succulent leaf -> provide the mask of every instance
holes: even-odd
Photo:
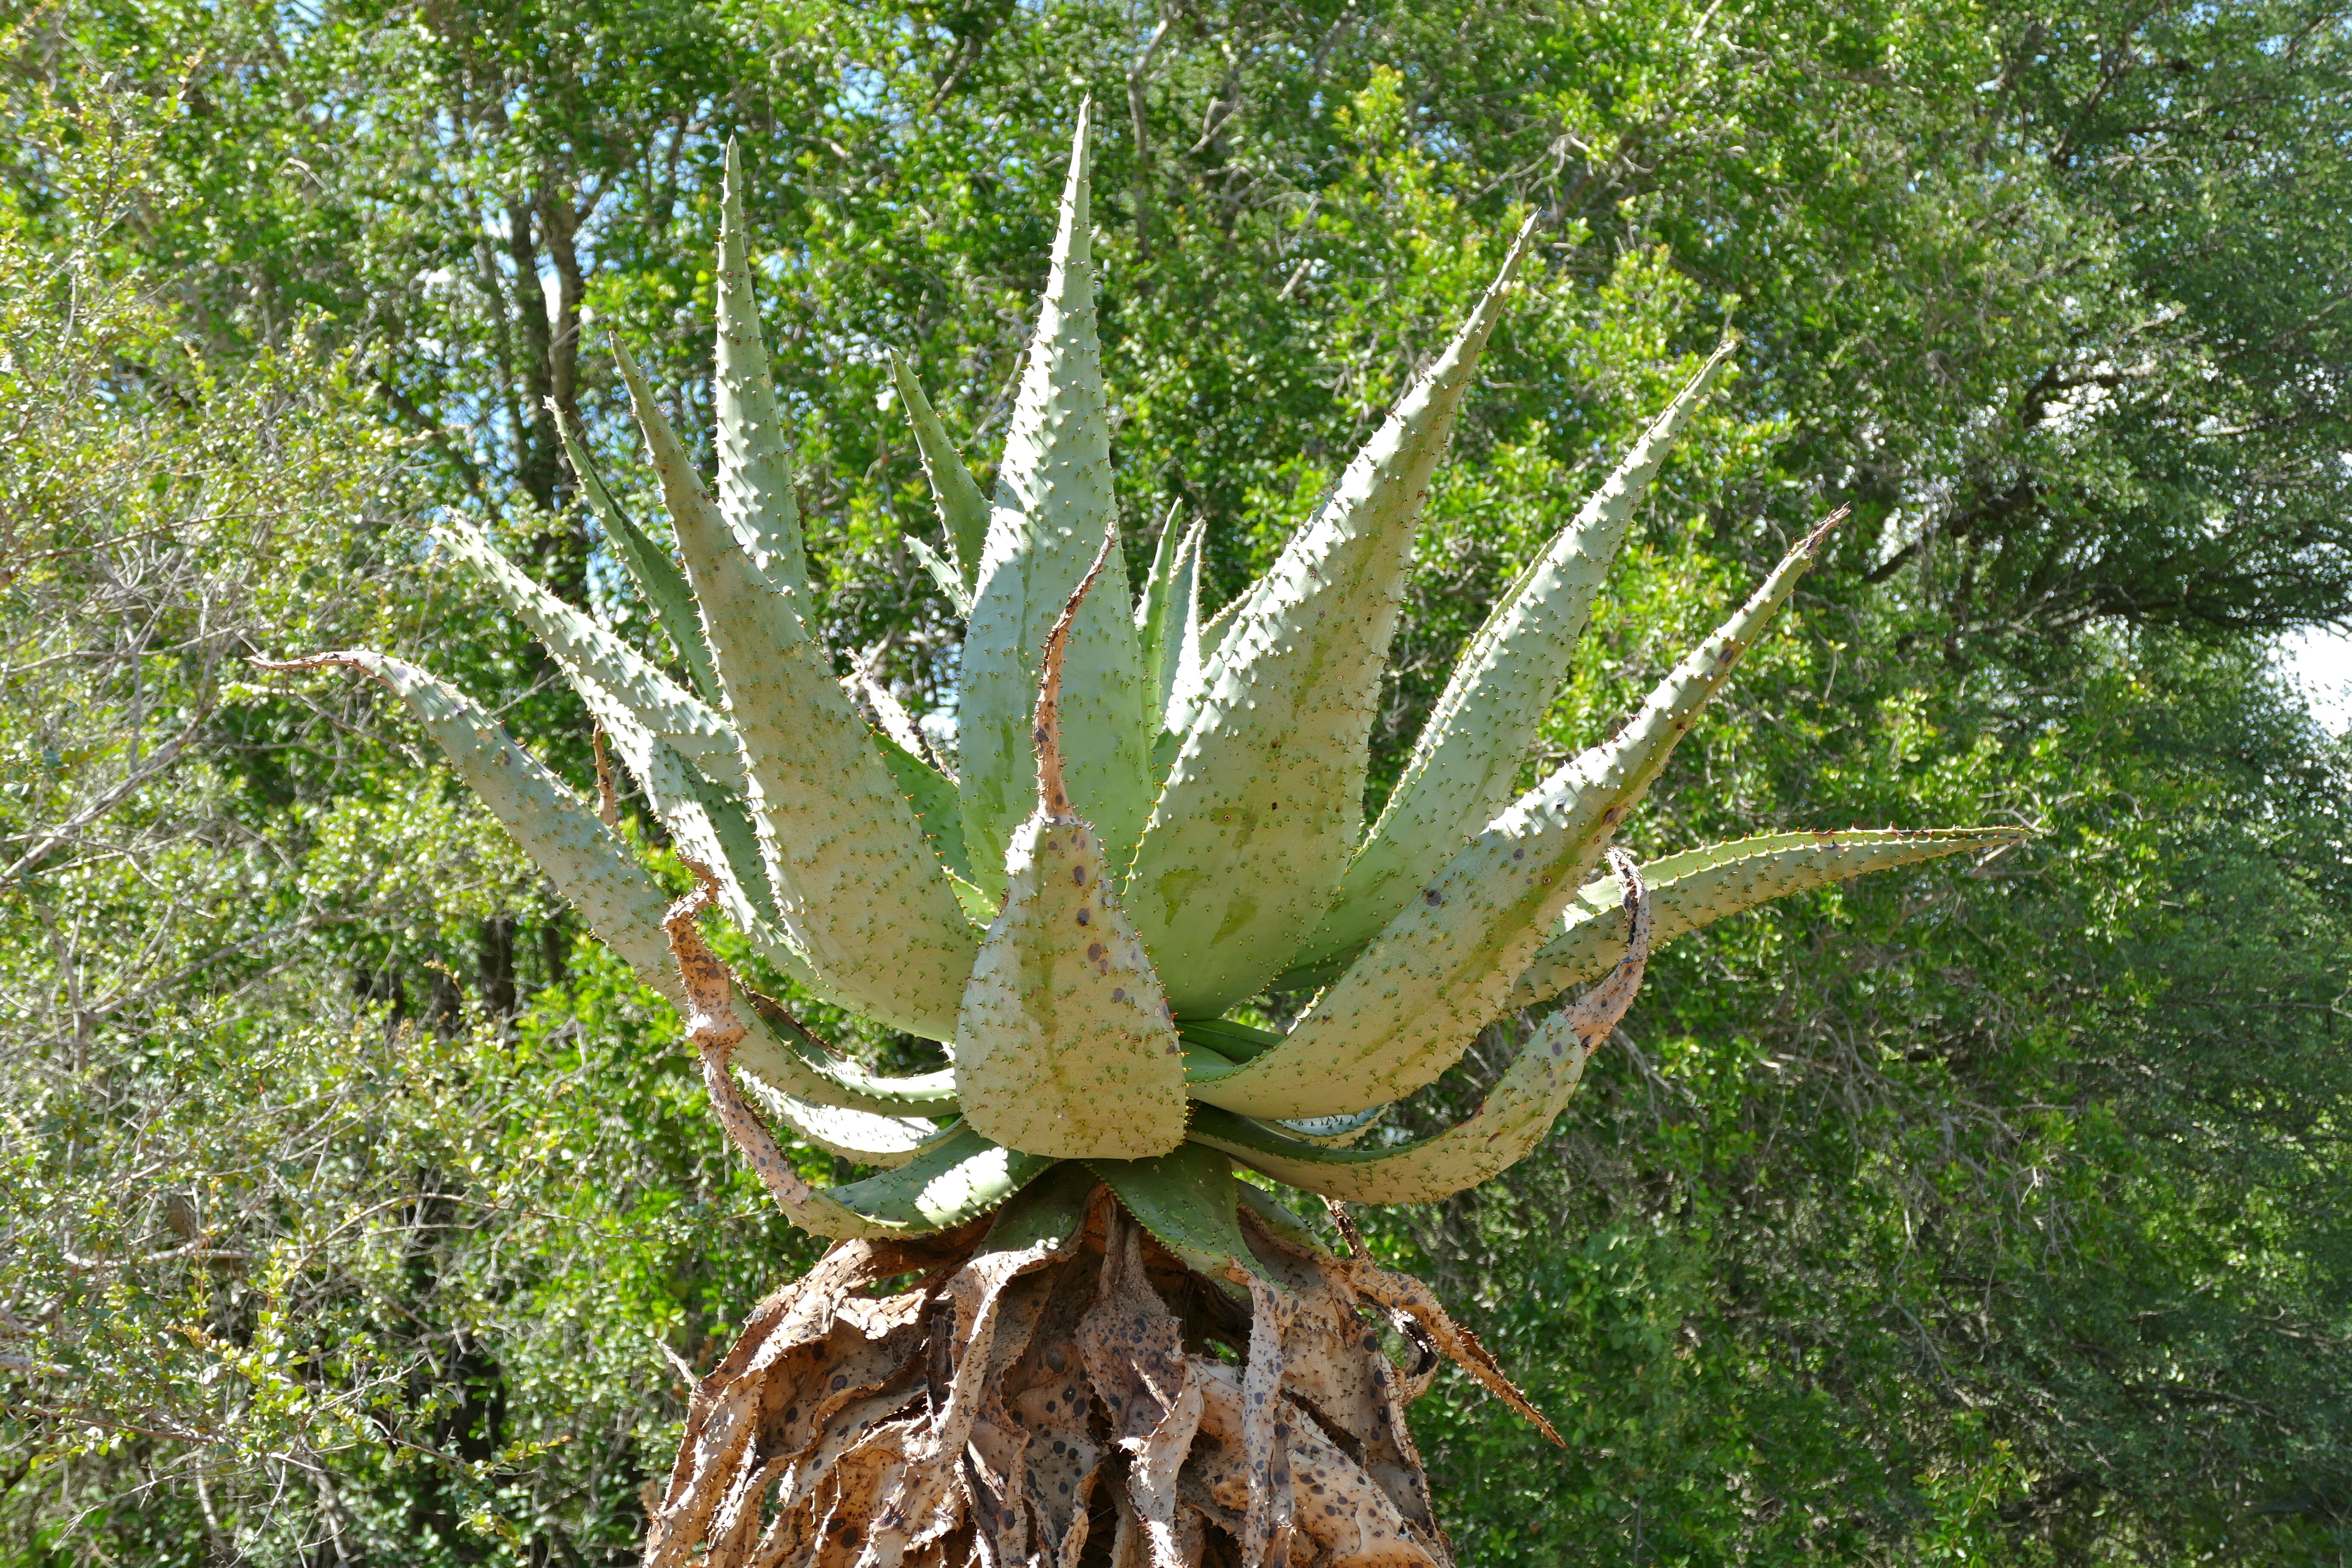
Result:
[[[935,1123],[920,1117],[893,1116],[814,1102],[788,1094],[747,1068],[744,1087],[769,1116],[790,1126],[802,1140],[824,1152],[857,1163],[888,1170],[905,1165],[939,1130]]]
[[[720,714],[668,679],[633,648],[584,613],[556,597],[513,565],[479,530],[461,521],[447,520],[436,528],[436,538],[482,575],[496,595],[544,644],[584,700],[589,682],[620,703],[640,727],[677,747],[722,786],[740,791],[743,780],[733,731]]]
[[[788,590],[795,615],[806,602],[808,570],[803,528],[797,507],[785,425],[777,403],[751,279],[740,149],[730,139],[725,159],[716,299],[718,319],[715,395],[718,426],[718,502],[719,513],[757,569],[778,587]]]
[[[952,595],[968,612],[971,591],[984,551],[990,522],[989,504],[943,427],[905,357],[894,350],[890,357],[895,385],[906,407],[961,589]]]
[[[907,546],[959,614],[968,616],[971,609],[970,590],[958,574],[957,568],[918,535],[907,534],[902,536]]]
[[[1461,656],[1381,817],[1356,852],[1321,927],[1296,962],[1308,965],[1360,947],[1458,849],[1512,799],[1516,769],[1530,750],[1636,506],[1736,345],[1728,338],[1639,438],[1618,468],[1496,604]]]
[[[1057,1163],[1050,1158],[1000,1147],[961,1121],[938,1133],[906,1163],[884,1173],[828,1190],[824,1196],[876,1228],[871,1234],[900,1234],[948,1228],[993,1209]]]
[[[1025,1252],[1044,1243],[1064,1244],[1080,1232],[1100,1183],[1083,1163],[1067,1162],[1058,1164],[1025,1186],[999,1209],[981,1249],[989,1253]]]
[[[684,857],[714,868],[720,900],[730,918],[771,963],[799,984],[825,994],[822,980],[784,934],[773,926],[774,898],[752,824],[738,798],[701,779],[666,742],[645,730],[628,710],[593,679],[582,677],[574,682],[591,713],[619,751],[622,762],[639,782],[649,804]]]
[[[1654,904],[1652,948],[1776,899],[1874,872],[1961,853],[1988,851],[2021,842],[2027,835],[2016,828],[1850,830],[1767,835],[1709,846],[1650,861],[1641,868]],[[1609,879],[1589,882],[1563,911],[1552,935],[1512,989],[1512,1006],[1536,1005],[1604,971],[1624,949],[1627,929]]]
[[[688,1001],[663,927],[669,904],[623,840],[462,693],[412,664],[366,650],[346,650],[268,667],[277,668],[351,668],[364,671],[400,696],[470,786],[606,944],[647,984],[684,1011]],[[835,1079],[812,1068],[802,1053],[759,1023],[749,1030],[735,1052],[735,1062],[778,1091],[785,1113],[802,1101],[828,1103],[849,1114],[823,1121],[827,1145],[868,1163],[887,1164],[907,1151],[906,1128],[889,1110],[952,1110],[951,1092],[942,1084],[890,1083],[854,1070]]]
[[[830,988],[892,1026],[936,1040],[952,1038],[956,1008],[977,942],[939,861],[924,842],[911,809],[873,744],[867,729],[787,600],[760,574],[721,524],[637,367],[616,342],[615,351],[665,489],[717,670],[730,700],[751,805],[786,930]]]
[[[971,872],[962,835],[960,803],[954,781],[892,739],[886,737],[876,740],[877,749],[914,814],[922,833],[940,864],[956,878],[970,883]]]
[[[701,635],[689,584],[667,550],[646,534],[612,496],[601,478],[572,420],[559,409],[556,413],[562,444],[586,496],[605,530],[607,540],[634,580],[676,653],[696,693],[711,705],[720,700],[720,689]]]
[[[982,889],[999,893],[1011,832],[1028,816],[1033,799],[1030,724],[1041,644],[1108,535],[1111,540],[1107,579],[1118,591],[1090,596],[1072,633],[1064,739],[1072,799],[1122,870],[1148,811],[1150,741],[1141,723],[1143,679],[1127,595],[1126,567],[1117,535],[1112,468],[1097,331],[1088,214],[1088,111],[1081,110],[1048,281],[1025,363],[999,476],[964,646],[959,710],[959,777],[968,851]]]
[[[1065,1158],[1131,1159],[1165,1153],[1181,1141],[1185,1112],[1184,1061],[1160,983],[1121,907],[1110,860],[1089,824],[1074,809],[1063,777],[1058,714],[1064,662],[1073,626],[1111,553],[1108,539],[1046,641],[1034,728],[1038,805],[1011,842],[1005,897],[971,969],[957,1027],[956,1078],[964,1116],[982,1133],[1006,1145]]]
[[[1194,667],[1197,685],[1198,646],[1197,599],[1199,553],[1204,525],[1199,519],[1180,533],[1176,524],[1179,509],[1172,504],[1163,523],[1142,596],[1138,603],[1135,616],[1145,680],[1145,732],[1156,736],[1167,729],[1168,699],[1188,658]]]
[[[1196,1099],[1252,1116],[1279,1118],[1337,1114],[1401,1099],[1442,1074],[1479,1030],[1507,1008],[1511,984],[1534,957],[1595,859],[1695,720],[1801,578],[1842,510],[1805,538],[1741,608],[1664,678],[1623,731],[1566,764],[1498,816],[1391,920],[1342,975],[1321,993],[1281,1045],[1229,1073],[1192,1086]]]
[[[1370,725],[1423,500],[1470,377],[1534,234],[1530,219],[1489,289],[1446,351],[1405,395],[1313,518],[1293,537],[1224,639],[1206,678],[1206,689],[1139,845],[1129,892],[1136,923],[1167,978],[1171,1002],[1184,1015],[1213,1015],[1254,994],[1295,954],[1320,920],[1359,837]]]
[[[1166,645],[1163,650],[1151,722],[1160,733],[1181,735],[1190,724],[1190,709],[1179,715],[1178,692],[1189,693],[1194,705],[1204,680],[1205,655],[1202,643],[1199,610],[1200,576],[1205,544],[1205,522],[1197,519],[1181,542],[1171,572],[1166,621]]]
[[[1591,1053],[1618,1024],[1639,989],[1652,942],[1651,902],[1630,854],[1611,850],[1617,875],[1608,879],[1631,935],[1610,979],[1539,1026],[1472,1117],[1445,1131],[1397,1148],[1330,1148],[1212,1106],[1196,1110],[1192,1139],[1223,1150],[1280,1181],[1345,1201],[1389,1204],[1432,1202],[1494,1178],[1534,1151],[1571,1097]]]
[[[1213,1279],[1227,1280],[1252,1268],[1255,1261],[1239,1226],[1239,1183],[1234,1178],[1230,1159],[1221,1152],[1188,1142],[1166,1155],[1133,1161],[1095,1160],[1086,1163],[1151,1235],[1192,1269]]]

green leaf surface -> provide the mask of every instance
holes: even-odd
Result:
[[[1181,1142],[1185,1116],[1185,1059],[1158,978],[1123,910],[1109,861],[1092,827],[1074,810],[1063,774],[1059,741],[1062,679],[1071,632],[1111,555],[1107,543],[1048,637],[1034,725],[1038,805],[1012,840],[1004,901],[980,950],[965,991],[957,1030],[956,1075],[961,1102],[971,1125],[1008,1146],[1067,1158],[1131,1159],[1165,1153]]]
[[[719,458],[717,486],[719,512],[760,574],[791,594],[790,604],[796,615],[807,600],[808,563],[795,494],[787,429],[775,395],[751,271],[740,148],[731,139],[726,150],[716,293],[718,321],[714,380]]]
[[[899,1234],[948,1228],[992,1210],[1055,1163],[1052,1159],[1000,1147],[961,1122],[935,1134],[906,1164],[879,1175],[824,1191],[820,1196],[874,1229],[864,1234]]]
[[[924,759],[915,755],[886,735],[875,735],[873,744],[910,806],[924,837],[941,865],[956,877],[969,883],[971,873],[962,834],[960,800],[955,783]]]
[[[1224,1284],[1235,1268],[1249,1269],[1255,1263],[1238,1224],[1239,1186],[1226,1154],[1197,1143],[1187,1143],[1164,1156],[1133,1161],[1093,1160],[1086,1163],[1151,1235],[1196,1272]]]
[[[2020,828],[1984,827],[1916,830],[1889,829],[1767,835],[1705,847],[1645,863],[1640,872],[1654,900],[1653,947],[1779,898],[1874,872],[1959,853],[1986,852],[2024,840]],[[1510,1005],[1536,1005],[1606,971],[1623,951],[1627,927],[1613,878],[1590,881],[1568,905],[1547,942],[1512,989]]]
[[[1727,339],[1642,436],[1613,473],[1499,600],[1459,658],[1379,820],[1356,851],[1320,928],[1296,962],[1304,966],[1354,951],[1379,931],[1406,900],[1512,799],[1517,768],[1532,748],[1633,513],[1730,353],[1736,341]]]
[[[1003,884],[1006,847],[1033,804],[1030,719],[1044,639],[1109,532],[1112,540],[1107,579],[1120,591],[1089,595],[1073,632],[1064,739],[1071,798],[1123,870],[1148,811],[1150,736],[1142,729],[1143,678],[1126,590],[1124,557],[1115,533],[1116,505],[1097,326],[1088,212],[1087,116],[1081,112],[1048,281],[1026,358],[1003,460],[965,641],[959,703],[959,776],[967,847],[979,886],[995,895]]]
[[[641,981],[684,1011],[685,997],[662,925],[670,902],[637,861],[626,843],[462,693],[411,664],[366,650],[349,650],[302,661],[304,665],[333,664],[362,669],[401,696],[467,783],[609,947],[626,962]],[[888,1163],[906,1152],[906,1128],[889,1111],[952,1110],[952,1095],[945,1082],[908,1080],[896,1085],[845,1064],[833,1071],[820,1070],[799,1043],[782,1039],[761,1020],[754,1020],[735,1052],[735,1062],[779,1093],[786,1117],[802,1126],[794,1105],[824,1103],[845,1113],[809,1124],[823,1131],[824,1146],[875,1163]]]
[[[1144,671],[1147,700],[1144,720],[1147,734],[1161,735],[1171,731],[1171,700],[1180,684],[1198,692],[1202,668],[1198,616],[1199,574],[1206,523],[1198,519],[1179,536],[1175,527],[1177,509],[1171,505],[1136,616]]]
[[[1079,1233],[1100,1183],[1092,1171],[1081,1163],[1063,1163],[1034,1180],[1004,1204],[992,1225],[980,1250],[993,1253],[1024,1252],[1043,1243],[1064,1244]]]
[[[1220,647],[1195,714],[1138,847],[1129,891],[1135,920],[1181,1013],[1212,1016],[1255,994],[1290,960],[1319,921],[1358,839],[1370,734],[1422,502],[1466,386],[1528,247],[1532,221],[1454,342],[1398,404],[1313,518],[1292,538]]]
[[[955,566],[918,535],[909,533],[901,536],[908,548],[960,615],[969,616],[971,606],[970,590],[961,578]]]
[[[961,1102],[974,1126],[1008,1145],[1064,1157],[1133,1158],[1167,1152],[1181,1141],[1185,1112],[1183,1056],[1156,976],[1123,911],[1099,842],[1084,820],[1039,812],[1014,835],[1005,903],[982,943],[967,987],[957,1030],[956,1074]]]
[[[637,367],[614,345],[661,479],[714,659],[730,704],[754,814],[786,931],[831,989],[892,1026],[932,1039],[951,1039],[957,1005],[977,942],[939,860],[924,841],[912,810],[872,742],[867,724],[844,693],[823,650],[806,635],[783,594],[763,579],[721,524]]]
[[[905,357],[893,350],[890,360],[894,382],[909,420],[961,585],[950,596],[968,612],[990,525],[990,509],[986,500],[949,437]]]
[[[625,708],[643,729],[676,746],[725,788],[741,789],[742,773],[733,731],[720,714],[677,684],[583,611],[563,602],[518,569],[475,526],[451,518],[436,527],[436,537],[480,574],[499,599],[526,625],[554,657],[574,688],[585,693],[583,681],[593,681]]]
[[[1275,1126],[1208,1105],[1197,1107],[1190,1135],[1287,1184],[1348,1201],[1383,1204],[1428,1203],[1491,1179],[1532,1152],[1572,1093],[1588,1055],[1570,1029],[1554,1019],[1539,1029],[1473,1117],[1448,1131],[1397,1148],[1334,1147],[1290,1134]]]
[[[1433,1080],[1457,1058],[1476,1033],[1507,1009],[1512,984],[1534,958],[1611,837],[1667,761],[1675,746],[1813,563],[1826,523],[1799,544],[1748,602],[1669,673],[1623,731],[1570,762],[1513,804],[1409,901],[1346,971],[1319,994],[1280,1046],[1228,1074],[1192,1086],[1195,1098],[1251,1116],[1275,1118],[1339,1114],[1398,1100]]]
[[[558,425],[562,444],[593,510],[604,527],[607,542],[624,564],[679,659],[696,693],[709,705],[720,701],[720,689],[701,633],[689,584],[667,549],[648,537],[612,496],[603,481],[572,418],[559,414]]]
[[[1592,1049],[1612,1031],[1639,991],[1653,944],[1654,913],[1649,895],[1627,853],[1612,851],[1612,890],[1630,926],[1629,944],[1609,978],[1539,1025],[1471,1117],[1442,1133],[1393,1147],[1365,1149],[1331,1146],[1213,1106],[1200,1108],[1191,1133],[1194,1140],[1224,1150],[1275,1178],[1348,1202],[1430,1203],[1496,1177],[1533,1151],[1571,1096]]]

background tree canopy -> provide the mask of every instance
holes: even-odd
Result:
[[[1808,520],[1845,500],[1858,518],[1634,826],[1637,849],[1780,827],[2016,820],[2039,837],[1988,866],[1899,873],[1791,901],[1672,949],[1542,1156],[1484,1194],[1375,1218],[1380,1246],[1437,1279],[1570,1439],[1565,1454],[1450,1378],[1420,1408],[1442,1509],[1468,1563],[2338,1563],[2352,1542],[2351,750],[2315,727],[2273,668],[2273,633],[2347,619],[2352,574],[2352,9],[2338,4],[1783,0],[1083,4],[58,0],[5,21],[6,165],[0,198],[0,1560],[22,1564],[632,1563],[647,1479],[666,1466],[688,1383],[762,1293],[814,1255],[723,1150],[667,1010],[590,943],[397,711],[360,692],[257,677],[244,657],[372,642],[463,682],[575,782],[589,777],[589,721],[522,635],[422,542],[421,520],[465,513],[604,616],[642,618],[559,458],[550,406],[583,419],[607,477],[651,525],[650,478],[622,423],[607,333],[667,374],[681,429],[706,430],[719,161],[740,140],[830,631],[946,731],[947,607],[900,536],[939,534],[885,359],[904,349],[967,451],[996,448],[1077,100],[1095,98],[1105,346],[1130,560],[1171,511],[1207,519],[1219,601],[1246,583],[1487,276],[1519,214],[1547,215],[1537,281],[1508,315],[1429,510],[1376,752],[1385,789],[1460,640],[1727,324],[1746,334],[1739,371],[1666,469],[1550,731],[1563,753],[1601,733]],[[1501,1042],[1409,1108],[1433,1125],[1476,1097]],[[843,1034],[882,1061],[913,1042]]]

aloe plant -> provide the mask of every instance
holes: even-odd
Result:
[[[442,537],[539,636],[583,699],[698,882],[672,904],[616,828],[453,689],[394,658],[348,650],[294,662],[359,668],[396,691],[597,933],[683,1013],[719,1121],[793,1221],[839,1245],[762,1307],[696,1393],[676,1471],[651,1523],[649,1563],[1385,1563],[1450,1561],[1403,1413],[1445,1356],[1535,1421],[1543,1420],[1423,1285],[1372,1263],[1341,1205],[1428,1202],[1488,1179],[1535,1150],[1634,995],[1655,944],[1796,889],[2014,839],[2006,828],[1775,835],[1638,864],[1612,840],[1695,719],[1812,563],[1827,525],[1811,534],[1616,733],[1524,791],[1514,784],[1638,500],[1731,353],[1727,342],[1505,595],[1469,645],[1382,814],[1362,822],[1370,727],[1425,489],[1532,240],[1528,226],[1476,306],[1264,576],[1217,617],[1202,613],[1202,528],[1167,524],[1135,604],[1117,521],[1097,329],[1082,110],[1047,283],[991,499],[974,480],[903,360],[893,370],[938,504],[943,544],[919,552],[967,620],[951,773],[884,691],[851,677],[819,641],[790,456],[753,300],[737,157],[730,151],[717,275],[718,477],[707,489],[636,366],[615,346],[678,542],[677,561],[617,509],[569,431],[583,485],[669,646],[649,653],[537,586],[462,522]],[[714,956],[696,921],[714,908],[794,987],[946,1047],[946,1070],[886,1077],[835,1052]],[[1384,1110],[1445,1072],[1480,1032],[1591,981],[1590,991],[1539,1019],[1475,1116],[1417,1141],[1375,1131]],[[828,1190],[806,1180],[782,1144],[813,1145],[875,1173]],[[1245,1172],[1328,1200],[1337,1247]],[[1279,1032],[1228,1016],[1269,995],[1305,999]],[[1419,1362],[1395,1365],[1364,1314],[1392,1323]],[[911,1272],[920,1283],[877,1298],[867,1287]]]

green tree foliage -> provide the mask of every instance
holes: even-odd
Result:
[[[579,417],[623,501],[651,525],[604,332],[706,404],[719,149],[742,140],[769,328],[821,555],[820,613],[921,716],[955,659],[944,601],[900,535],[940,538],[884,354],[900,348],[968,453],[996,449],[1076,98],[1095,95],[1105,350],[1131,560],[1171,506],[1208,522],[1214,605],[1241,588],[1488,274],[1516,212],[1545,210],[1549,237],[1432,497],[1377,744],[1383,789],[1481,611],[1730,322],[1748,336],[1738,373],[1666,468],[1550,731],[1563,752],[1592,739],[1822,502],[1852,500],[1859,519],[1651,807],[1660,846],[1757,828],[2017,819],[2042,837],[1973,876],[1934,868],[1802,899],[1662,952],[1643,1007],[1537,1159],[1488,1195],[1374,1218],[1378,1244],[1440,1281],[1572,1441],[1564,1456],[1445,1378],[1419,1412],[1466,1561],[2328,1563],[2352,1531],[2352,1254],[2343,1222],[2347,763],[2279,690],[2262,634],[2343,616],[2352,591],[2346,500],[2347,15],[2329,5],[1740,6],[1071,5],[226,5],[81,0],[9,22],[0,448],[0,973],[9,1057],[0,1223],[0,1556],[29,1563],[627,1562],[686,1385],[755,1300],[811,1255],[721,1155],[663,1008],[596,955],[390,707],[305,708],[240,658],[370,640],[459,679],[584,789],[590,730],[538,655],[410,530],[438,510],[472,517],[599,614],[642,622],[556,454],[543,398]],[[1404,1114],[1432,1127],[1469,1103],[1514,1043],[1502,1030]],[[907,1066],[912,1044],[874,1034],[858,1049]]]

